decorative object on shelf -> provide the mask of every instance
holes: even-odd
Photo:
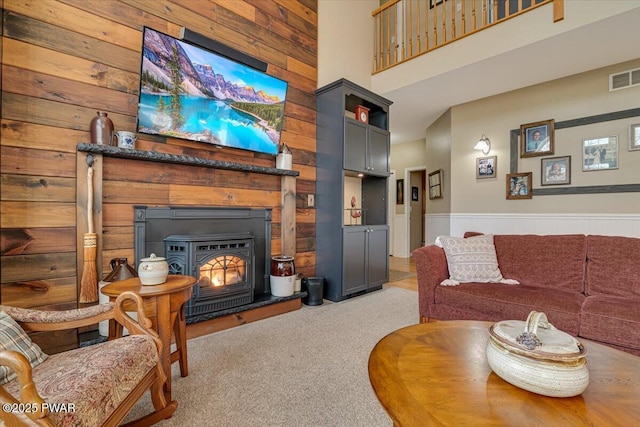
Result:
[[[428,174],[429,196],[430,199],[436,199],[443,198],[442,190],[443,176],[443,171],[444,170],[440,169]]]
[[[554,154],[554,119],[520,125],[520,158],[550,155]]]
[[[365,107],[362,105],[357,105],[355,108],[355,112],[356,120],[360,121],[364,123],[369,123],[369,108]]]
[[[98,111],[96,116],[91,119],[90,126],[91,143],[102,145],[112,145],[112,137],[114,129],[113,123],[106,112]]]
[[[294,257],[282,255],[272,257],[270,271],[270,279],[271,295],[276,296],[283,297],[292,295],[294,292],[296,279],[295,270]]]
[[[486,351],[488,364],[497,375],[511,384],[526,390],[546,396],[557,397],[569,397],[581,394],[589,385],[589,372],[586,365],[586,351],[580,342],[570,335],[557,329],[547,321],[546,313],[531,311],[526,321],[509,320],[498,322],[490,327],[490,336]]]
[[[158,257],[153,253],[147,258],[142,258],[137,270],[141,285],[158,285],[166,282],[169,270],[168,265],[164,257]]]
[[[398,179],[396,182],[396,204],[400,205],[404,204],[404,179]]]
[[[491,147],[491,143],[489,139],[483,134],[479,141],[475,144],[473,148],[480,151],[485,155],[489,154]]]
[[[571,156],[564,156],[562,157],[557,157],[541,159],[541,186],[551,185],[570,184],[571,180]]]
[[[114,133],[114,138],[116,141],[114,145],[118,145],[116,146],[123,149],[135,149],[135,142],[137,139],[135,133],[127,131],[118,131]]]
[[[495,178],[497,169],[497,156],[489,156],[487,157],[480,157],[476,159],[476,179],[489,178]]]
[[[640,123],[636,124],[629,124],[629,139],[628,150],[631,151],[640,150]]]
[[[506,185],[506,198],[510,200],[513,199],[532,199],[532,172],[528,172],[526,173],[519,173],[507,174]]]
[[[88,228],[87,233],[84,233],[83,239],[84,243],[83,260],[83,269],[80,286],[79,303],[90,303],[98,301],[98,284],[96,260],[97,242],[97,235],[94,231],[93,214],[93,168],[94,160],[92,155],[87,155],[87,162],[88,166],[87,175],[87,216]]]
[[[582,152],[583,156],[583,171],[592,171],[614,169],[618,169],[618,140],[617,136],[608,136],[610,137],[605,137],[583,140]]]
[[[355,196],[352,196],[351,201],[351,207],[350,212],[351,210],[350,216],[353,218],[359,218],[361,217],[361,213],[356,206],[357,203],[356,198]]]
[[[292,168],[292,153],[285,144],[281,144],[279,152],[276,159],[276,169],[291,170]]]
[[[416,187],[412,186],[412,201],[418,201],[419,199],[419,191],[418,187]]]

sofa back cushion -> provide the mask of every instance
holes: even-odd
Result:
[[[499,267],[504,277],[518,280],[520,284],[567,291],[584,292],[586,252],[586,236],[582,235],[495,235],[494,240]]]
[[[589,235],[587,239],[587,259],[586,290],[588,295],[594,295],[603,294],[624,297],[640,297],[640,239],[627,237]]]

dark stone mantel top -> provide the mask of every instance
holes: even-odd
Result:
[[[188,165],[205,167],[237,171],[258,173],[271,175],[292,176],[299,176],[299,171],[288,170],[223,161],[207,159],[193,156],[169,154],[150,151],[125,149],[112,146],[100,145],[88,143],[78,143],[77,148],[78,151],[114,157],[147,161]]]

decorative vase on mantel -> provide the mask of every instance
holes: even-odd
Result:
[[[98,111],[96,116],[91,121],[90,125],[91,143],[101,145],[112,145],[112,137],[114,129],[113,123],[106,112],[102,111]]]

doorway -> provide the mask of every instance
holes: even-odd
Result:
[[[426,192],[426,169],[414,170],[409,172],[409,178],[408,195],[407,200],[409,203],[408,234],[409,255],[416,249],[425,245],[425,236]]]

